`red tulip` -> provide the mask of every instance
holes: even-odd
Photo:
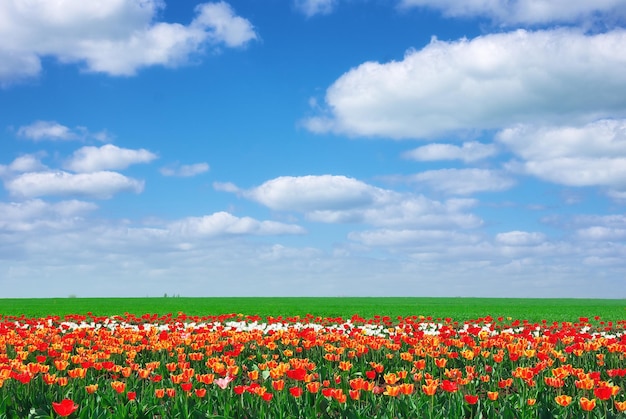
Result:
[[[612,394],[612,388],[610,387],[600,387],[594,389],[594,394],[598,399],[603,400],[607,400],[611,398]]]
[[[473,405],[477,403],[479,398],[478,395],[474,395],[466,394],[464,397],[466,402],[471,405]]]
[[[56,414],[62,417],[66,417],[70,415],[77,410],[79,406],[75,404],[73,400],[69,399],[65,399],[58,403],[53,401],[52,406]]]
[[[291,387],[290,389],[289,387],[289,392],[290,392],[292,396],[297,398],[301,396],[303,393],[303,392],[302,388],[298,387]]]

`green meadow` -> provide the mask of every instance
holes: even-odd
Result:
[[[603,321],[617,321],[626,319],[626,299],[525,299],[503,298],[436,298],[414,297],[219,297],[212,298],[162,297],[158,298],[62,298],[40,299],[0,299],[0,316],[44,317],[49,315],[86,314],[90,312],[97,316],[132,314],[139,315],[148,313],[161,315],[183,313],[190,315],[214,315],[234,313],[275,317],[302,316],[309,314],[325,317],[339,317],[348,318],[355,314],[368,318],[376,316],[422,316],[436,318],[450,318],[460,321],[489,316],[510,318],[535,322],[545,319],[549,321],[576,321],[581,317],[600,316]]]

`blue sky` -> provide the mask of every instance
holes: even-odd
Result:
[[[111,0],[106,2],[6,0],[0,3],[0,260],[0,285],[2,297],[131,296],[394,296],[587,297],[626,298],[626,4],[621,0],[588,1],[556,0],[236,0],[225,2],[138,0]]]

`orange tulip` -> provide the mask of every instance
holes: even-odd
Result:
[[[54,363],[55,367],[58,371],[62,371],[66,369],[69,364],[69,362],[61,360],[55,360]]]
[[[413,364],[414,368],[418,370],[422,370],[425,369],[426,365],[426,361],[425,359],[421,359],[419,360],[414,362]]]
[[[272,380],[272,388],[276,391],[282,391],[284,388],[285,384],[284,380],[280,379],[282,380]]]
[[[582,409],[586,411],[590,411],[594,409],[596,406],[596,399],[591,399],[591,400],[585,397],[581,397],[580,401],[580,405]]]
[[[576,380],[575,383],[576,388],[585,390],[589,390],[593,389],[595,384],[593,380],[589,378],[585,378],[580,380]]]
[[[321,385],[322,384],[318,381],[314,382],[310,382],[305,385],[306,388],[309,393],[317,393],[319,390]]]
[[[502,389],[510,387],[513,383],[513,379],[511,378],[507,378],[509,379],[500,380],[498,383],[498,387]]]
[[[619,401],[614,401],[614,404],[617,410],[621,412],[626,411],[626,401],[618,402]]]
[[[137,376],[141,379],[146,379],[150,376],[151,372],[151,370],[149,369],[138,369],[137,372]]]
[[[445,368],[445,367],[447,363],[447,359],[445,358],[436,358],[435,361],[435,365],[439,368]]]
[[[405,395],[409,395],[413,393],[414,391],[414,384],[404,383],[403,383],[399,385],[400,391],[401,393]]]
[[[351,362],[347,361],[340,361],[339,364],[339,369],[341,369],[343,371],[349,371],[352,367],[353,366]]]
[[[204,384],[209,385],[213,383],[214,379],[214,374],[197,374],[196,376],[196,380],[201,383]]]
[[[47,373],[43,375],[43,379],[46,384],[50,385],[56,383],[57,378],[56,375],[57,374],[49,374]]]
[[[433,396],[436,392],[438,387],[437,383],[432,383],[429,385],[422,385],[422,390],[425,394],[429,396]]]
[[[384,394],[389,396],[392,397],[397,397],[400,393],[400,388],[399,386],[395,386],[387,385]]]
[[[124,392],[126,384],[123,382],[115,380],[117,381],[111,381],[111,386],[117,393],[121,393]]]
[[[498,399],[499,393],[500,392],[494,391],[488,391],[487,394],[488,399],[492,401],[496,401]]]
[[[571,402],[572,401],[572,397],[568,395],[559,395],[555,397],[555,399],[556,403],[561,406],[564,407],[568,406]]]
[[[349,395],[351,399],[355,400],[359,400],[360,399],[361,391],[359,390],[350,389],[349,391]]]

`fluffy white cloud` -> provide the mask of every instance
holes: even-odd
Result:
[[[366,184],[355,179],[343,176],[323,175],[322,176],[280,177],[268,181],[257,187],[244,192],[245,196],[270,208],[278,210],[297,211],[328,210],[336,210],[367,206],[372,203],[386,191]]]
[[[292,224],[287,224],[271,221],[261,221],[248,217],[238,217],[226,212],[218,212],[211,215],[200,217],[189,217],[172,223],[167,227],[170,232],[183,237],[209,237],[227,234],[242,235],[272,235],[295,234],[302,234],[306,232],[302,227]]]
[[[229,47],[239,47],[257,38],[257,36],[250,22],[246,19],[235,15],[234,11],[231,6],[224,2],[208,3],[201,4],[196,7],[197,16],[192,23],[191,27],[204,31],[210,40],[214,43],[223,43]]]
[[[514,180],[497,171],[482,169],[441,169],[437,170],[426,171],[407,177],[410,182],[418,184],[424,184],[432,189],[443,192],[447,194],[460,195],[466,195],[481,192],[485,192],[502,191],[510,188],[515,184]]]
[[[5,187],[12,195],[27,198],[57,195],[63,196],[72,195],[84,196],[102,199],[108,199],[117,193],[125,191],[139,193],[143,190],[144,182],[124,176],[115,172],[103,171],[88,173],[73,174],[61,171],[33,172],[24,173],[5,181]]]
[[[41,69],[40,57],[51,56],[65,63],[82,63],[87,71],[106,73],[112,75],[134,75],[140,68],[154,65],[175,66],[187,61],[190,56],[201,52],[208,46],[240,47],[257,37],[253,27],[249,21],[236,15],[231,6],[224,2],[204,3],[195,7],[196,15],[188,26],[176,23],[155,22],[158,13],[166,4],[160,0],[115,0],[104,2],[87,2],[80,0],[62,0],[58,1],[36,0],[25,2],[21,0],[7,0],[0,3],[0,81],[6,84],[13,80],[36,75]]]
[[[531,32],[522,30],[486,35],[470,40],[464,39],[454,42],[445,42],[434,39],[424,49],[408,51],[402,60],[386,63],[366,62],[344,74],[326,90],[326,114],[307,119],[304,124],[313,132],[333,132],[355,136],[377,136],[397,139],[431,137],[458,130],[501,129],[516,123],[562,123],[574,120],[587,122],[603,117],[618,117],[626,115],[626,97],[620,93],[626,89],[626,72],[622,71],[626,58],[626,31],[621,29],[602,34],[586,35],[576,30],[561,29]]]
[[[133,164],[142,163],[149,163],[158,157],[155,154],[145,149],[136,150],[121,148],[111,144],[107,144],[100,147],[86,146],[75,151],[70,159],[65,163],[64,167],[75,172],[87,173],[88,172],[97,172],[111,169],[115,170],[124,169]]]
[[[160,169],[160,173],[165,176],[191,177],[200,174],[207,172],[209,169],[209,165],[206,163],[195,163],[197,164],[184,165],[169,167],[164,167]]]
[[[419,227],[474,228],[482,225],[482,219],[466,211],[475,205],[475,201],[467,199],[453,199],[443,202],[432,200],[420,195],[405,194],[369,185],[356,179],[343,176],[323,175],[321,176],[281,177],[270,180],[255,188],[243,191],[231,184],[221,190],[235,192],[275,210],[302,212],[308,220],[326,223],[363,223],[376,226],[397,227]]]
[[[626,6],[622,0],[600,0],[596,1],[580,0],[466,0],[462,1],[450,0],[400,0],[400,7],[425,7],[441,11],[444,15],[452,17],[462,17],[485,16],[497,22],[508,24],[524,23],[529,24],[542,24],[554,22],[576,22],[589,20],[601,16],[609,17],[626,16]]]
[[[522,160],[509,163],[509,169],[532,175],[551,182],[571,186],[608,186],[626,189],[626,120],[622,119],[598,120],[582,126],[540,126],[520,125],[506,129],[497,134],[496,139],[516,154]]]
[[[472,162],[494,156],[497,152],[497,148],[492,144],[487,144],[474,141],[470,142],[465,142],[460,146],[449,144],[436,143],[425,145],[403,153],[403,157],[409,159],[419,161],[459,160],[466,162]]]
[[[29,154],[25,154],[16,158],[8,165],[0,165],[0,177],[8,177],[19,173],[45,170],[46,166],[42,164],[38,155]]]
[[[332,12],[336,6],[338,0],[295,0],[295,5],[298,10],[308,17],[320,14],[328,14]]]

